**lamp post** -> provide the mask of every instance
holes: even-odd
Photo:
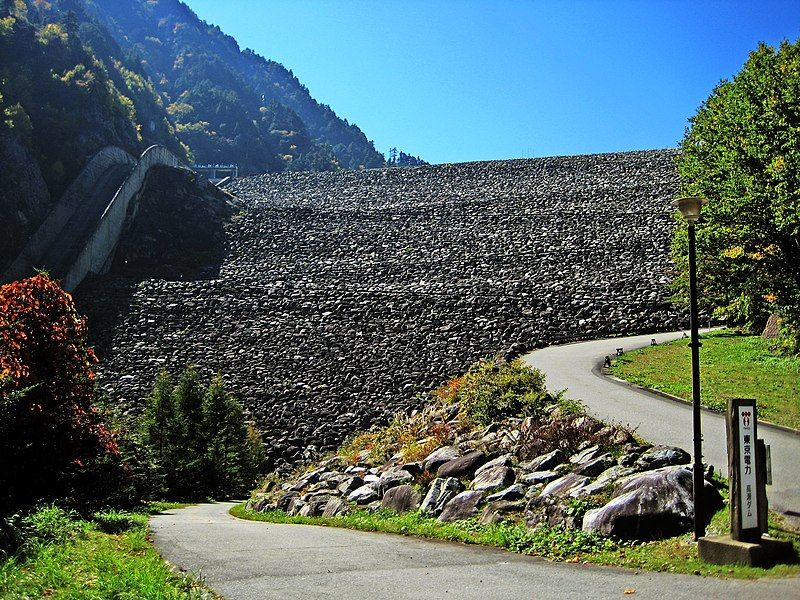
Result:
[[[694,455],[693,470],[694,524],[694,539],[697,540],[705,535],[705,525],[701,497],[704,484],[703,478],[702,455],[699,350],[700,346],[698,328],[698,300],[696,274],[696,249],[695,224],[700,216],[702,206],[708,202],[705,198],[693,197],[676,198],[673,204],[681,213],[688,226],[689,273],[690,293],[690,317],[691,339],[690,343],[692,367],[692,401],[693,423],[693,451]]]

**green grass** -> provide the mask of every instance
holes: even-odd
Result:
[[[666,540],[644,543],[620,542],[585,532],[555,528],[530,529],[519,523],[508,522],[483,526],[473,519],[451,523],[442,523],[435,519],[425,517],[417,511],[400,515],[387,511],[380,511],[371,514],[364,511],[356,511],[345,516],[331,518],[290,516],[280,511],[260,513],[247,510],[243,505],[236,505],[229,511],[234,517],[274,523],[319,525],[414,536],[498,547],[514,552],[574,563],[589,563],[646,570],[749,579],[800,575],[800,565],[777,565],[769,569],[738,566],[709,565],[698,559],[696,544],[692,543],[690,534]],[[796,550],[800,550],[800,535],[790,531],[776,520],[770,522],[770,535],[793,541]],[[726,508],[716,514],[709,528],[710,534],[726,532],[730,517]]]
[[[170,600],[209,599],[218,597],[191,576],[174,573],[158,554],[148,539],[147,514],[106,511],[95,516],[96,522],[71,519],[74,526],[70,531],[59,531],[59,535],[50,539],[45,536],[34,536],[33,544],[26,542],[22,552],[10,558],[0,561],[0,597],[17,599],[50,598],[75,600],[108,598],[133,600],[142,598]],[[38,514],[52,513],[55,509],[46,509]],[[163,505],[150,508],[154,510],[164,509]],[[52,528],[47,521],[44,526]],[[115,533],[103,532],[110,529]]]
[[[728,398],[755,398],[758,402],[759,417],[766,421],[800,430],[800,359],[775,356],[771,351],[769,342],[757,336],[737,335],[729,330],[704,334],[700,351],[701,399],[703,405],[714,410],[724,412]],[[691,360],[687,340],[678,340],[671,343],[637,350],[624,354],[613,361],[611,371],[613,375],[644,387],[653,388],[689,400],[691,396]]]

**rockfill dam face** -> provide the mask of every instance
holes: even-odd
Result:
[[[257,420],[275,467],[286,467],[314,451],[332,451],[350,434],[422,404],[423,395],[481,358],[558,342],[677,328],[687,323],[684,313],[669,304],[670,242],[676,224],[670,202],[679,189],[672,150],[325,173],[280,173],[237,179],[226,188],[241,200],[243,208],[227,226],[227,254],[209,278],[190,280],[126,280],[107,277],[84,285],[76,293],[81,310],[87,313],[101,360],[100,385],[110,399],[138,411],[162,367],[176,373],[193,363],[206,375],[219,372]]]

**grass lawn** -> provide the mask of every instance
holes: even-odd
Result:
[[[437,519],[425,517],[417,511],[400,515],[384,510],[373,513],[356,511],[344,516],[330,518],[290,516],[280,511],[264,513],[249,511],[242,505],[237,505],[230,510],[234,517],[275,523],[304,524],[340,527],[365,531],[375,531],[499,547],[514,552],[574,563],[588,563],[648,570],[747,579],[753,579],[766,576],[775,577],[800,575],[800,565],[777,565],[769,569],[738,566],[710,565],[699,560],[696,545],[691,540],[691,534],[665,540],[646,543],[619,542],[579,530],[567,530],[559,528],[544,528],[530,529],[519,523],[508,522],[482,526],[475,518],[451,523],[441,523]],[[793,541],[796,550],[800,550],[800,535],[787,529],[777,520],[771,520],[770,535]],[[729,511],[724,509],[716,514],[708,529],[710,535],[729,531]]]
[[[96,600],[100,598],[184,600],[214,599],[219,598],[192,576],[174,573],[154,549],[148,538],[148,514],[139,513],[104,512],[91,521],[62,519],[58,528],[47,526],[46,540],[36,542],[18,555],[0,561],[0,598],[28,599],[41,598]],[[180,506],[162,504],[155,508],[172,508]],[[61,533],[51,534],[56,529]]]
[[[780,357],[770,352],[770,342],[756,336],[740,335],[730,331],[717,331],[702,336],[700,353],[701,397],[703,405],[724,413],[728,398],[756,398],[760,419],[800,430],[800,359]],[[644,387],[654,388],[685,399],[691,399],[691,359],[686,340],[678,340],[670,343],[629,352],[613,360],[611,374]]]

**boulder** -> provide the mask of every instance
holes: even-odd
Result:
[[[407,484],[413,481],[413,476],[408,471],[402,470],[397,470],[393,471],[387,471],[381,475],[378,483],[379,487],[379,494],[382,496],[390,489],[397,486]]]
[[[525,517],[526,527],[533,528],[543,525],[550,527],[563,527],[569,529],[580,529],[582,522],[582,515],[575,514],[573,508],[562,498],[554,496],[547,496],[536,502],[529,502]]]
[[[605,535],[612,535],[623,539],[640,540],[658,539],[678,535],[692,529],[694,514],[694,504],[692,494],[692,473],[690,469],[681,466],[664,468],[623,478],[617,482],[612,500],[601,508],[589,511],[584,517],[583,526],[584,531],[597,531]],[[705,482],[704,497],[708,503],[704,513],[710,517],[722,504],[722,498],[711,483]]]
[[[638,470],[643,471],[658,469],[663,467],[684,465],[691,463],[691,457],[686,451],[678,447],[664,446],[655,446],[642,453],[634,465]]]
[[[485,506],[480,518],[480,523],[486,525],[488,524],[499,523],[506,519],[511,515],[519,513],[523,511],[526,504],[522,501],[518,501],[500,500],[502,501],[491,502]]]
[[[487,497],[487,501],[492,502],[518,500],[525,497],[526,490],[525,486],[517,483],[506,488]]]
[[[569,462],[575,465],[582,465],[591,461],[603,454],[602,450],[598,445],[594,445],[576,453],[570,457]]]
[[[486,455],[481,451],[474,451],[449,461],[443,464],[438,468],[437,477],[443,477],[470,478],[474,476],[476,470],[486,462]]]
[[[506,487],[514,483],[516,476],[514,470],[509,467],[498,465],[487,469],[478,470],[470,486],[472,490],[476,490],[483,491]]]
[[[293,502],[298,496],[297,492],[286,492],[279,496],[276,504],[278,509],[288,513]]]
[[[348,478],[343,481],[337,486],[337,490],[344,495],[348,495],[356,489],[360,487],[365,483],[362,477],[358,476],[354,476]]]
[[[458,449],[452,446],[445,446],[436,450],[426,457],[423,462],[423,469],[435,473],[441,465],[460,456]]]
[[[596,477],[604,471],[612,466],[615,462],[612,456],[606,453],[598,457],[583,463],[576,467],[573,472],[579,475],[590,477]]]
[[[389,489],[383,497],[381,507],[398,513],[402,513],[414,510],[420,506],[421,496],[409,485],[405,484]]]
[[[535,472],[526,474],[522,478],[522,482],[528,485],[546,484],[561,477],[562,475],[554,471],[537,471]]]
[[[520,469],[528,472],[543,471],[551,470],[565,461],[565,455],[559,448],[549,453],[540,456],[530,461],[520,464]]]
[[[347,500],[360,505],[365,505],[379,499],[379,495],[378,486],[374,483],[369,483],[363,485],[352,492],[348,495]]]
[[[487,462],[475,471],[476,476],[480,474],[485,471],[492,469],[499,466],[511,467],[512,463],[512,456],[509,454],[503,454]]]
[[[564,497],[574,493],[581,488],[587,485],[591,480],[589,477],[578,475],[574,473],[570,473],[560,478],[552,481],[544,487],[539,496],[540,499],[549,496]]]
[[[583,496],[595,494],[604,491],[613,485],[619,479],[630,475],[636,473],[635,469],[622,467],[617,465],[608,469],[602,473],[593,481],[579,490],[578,495]]]
[[[463,486],[459,480],[455,478],[437,478],[432,483],[420,507],[421,512],[437,516],[441,513],[446,503],[463,490]]]
[[[458,494],[447,503],[438,519],[443,522],[450,522],[469,518],[477,514],[478,508],[484,501],[484,494],[482,491],[468,490]]]
[[[331,497],[325,505],[321,516],[326,517],[333,517],[347,514],[349,511],[349,507],[348,503],[340,498]]]
[[[422,463],[418,461],[416,462],[407,462],[400,465],[400,469],[408,472],[415,478],[422,474],[423,470]]]

